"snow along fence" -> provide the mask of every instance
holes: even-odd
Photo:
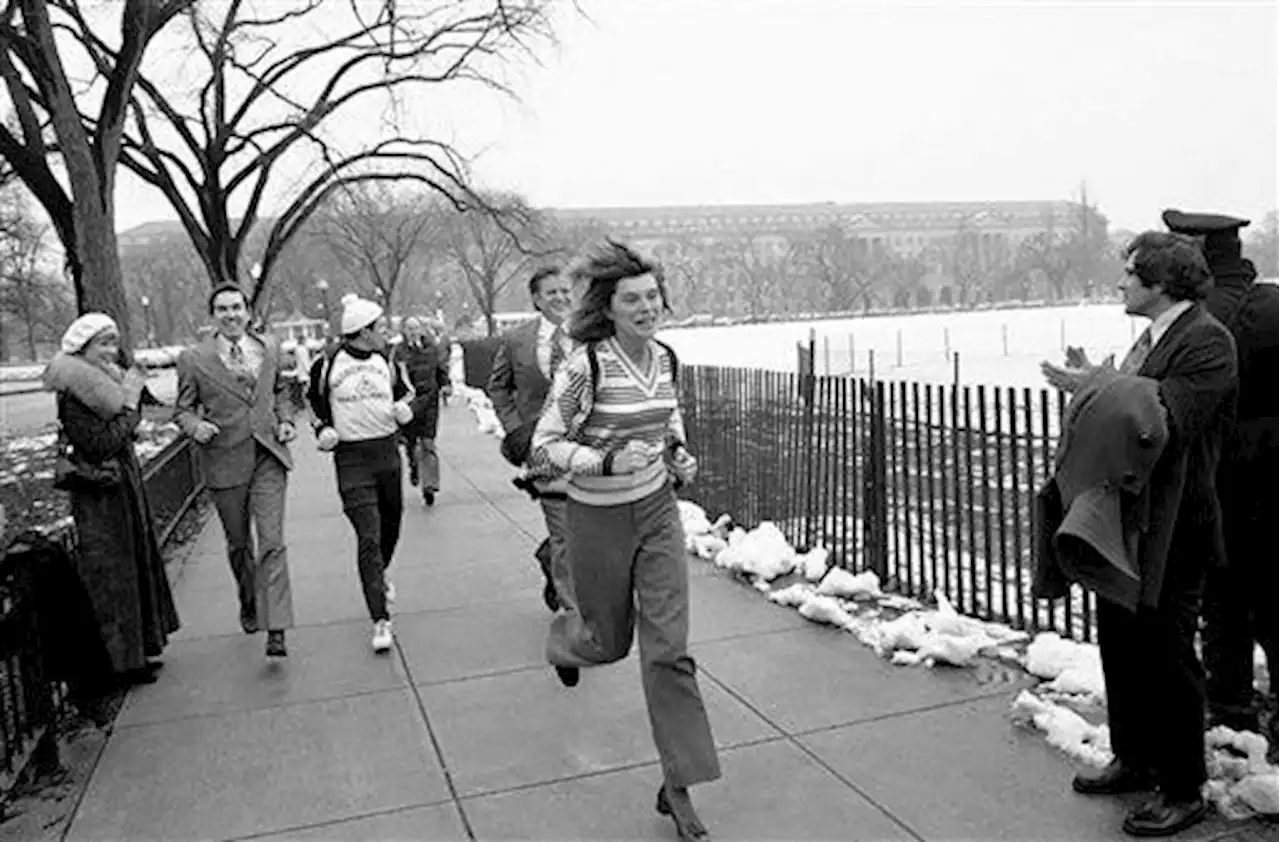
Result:
[[[1033,544],[1032,518],[1035,492],[1050,475],[1064,397],[1050,390],[926,384],[729,368],[682,366],[681,404],[691,448],[699,459],[699,476],[686,494],[709,511],[728,512],[741,524],[776,523],[796,548],[825,547],[836,565],[851,571],[874,571],[887,588],[905,595],[927,597],[941,591],[961,614],[1033,631],[1054,631],[1079,640],[1095,639],[1093,595],[1076,589],[1070,599],[1050,603],[1030,597]]]
[[[66,699],[66,687],[46,673],[41,655],[40,629],[47,626],[36,613],[36,559],[25,548],[19,539],[7,542],[0,564],[0,801],[20,777],[28,762],[49,751]],[[16,486],[17,495],[5,495],[7,516],[50,538],[73,554],[79,550],[75,525],[65,510],[65,494],[52,488],[55,433],[3,442],[5,486]],[[171,538],[177,525],[206,488],[198,451],[187,437],[179,437],[174,424],[150,425],[135,446],[144,467],[144,481],[158,538],[162,546]],[[33,519],[16,510],[16,503],[41,510],[46,517]],[[56,763],[56,751],[49,758]]]

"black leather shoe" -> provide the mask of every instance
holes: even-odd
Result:
[[[1147,802],[1133,809],[1125,818],[1122,827],[1127,834],[1142,837],[1160,837],[1174,835],[1202,821],[1207,813],[1207,802],[1201,796],[1187,801],[1173,801],[1162,793]]]
[[[579,683],[580,675],[580,670],[576,667],[569,667],[555,666],[554,668],[557,676],[561,683],[566,687],[574,687]]]
[[[424,490],[423,493],[424,504],[428,507],[432,507],[434,505],[436,497],[436,492],[428,490]]]
[[[560,607],[560,603],[553,582],[548,581],[544,584],[543,595],[544,603],[548,609],[554,613],[559,611]]]
[[[254,610],[243,608],[242,606],[240,614],[240,623],[243,631],[247,634],[254,634],[259,630]]]
[[[673,808],[668,797],[666,786],[662,785],[659,790],[657,797],[656,809],[659,814],[670,817],[675,824],[678,836],[684,842],[709,842],[711,836],[696,815],[687,816],[677,813]]]
[[[281,630],[268,631],[265,651],[266,657],[287,657],[288,653],[286,643],[285,632]]]
[[[1155,789],[1155,779],[1149,772],[1136,770],[1126,766],[1118,760],[1114,760],[1100,771],[1079,773],[1072,779],[1072,789],[1079,793],[1091,795],[1110,795],[1149,791]]]

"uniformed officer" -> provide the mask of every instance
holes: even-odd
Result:
[[[1239,380],[1236,427],[1225,435],[1217,483],[1222,510],[1228,565],[1209,574],[1202,607],[1203,645],[1210,723],[1258,731],[1259,719],[1253,696],[1253,656],[1255,640],[1265,651],[1270,682],[1268,736],[1275,753],[1275,703],[1277,688],[1277,597],[1280,548],[1276,526],[1280,472],[1277,467],[1278,289],[1272,284],[1255,284],[1256,272],[1251,262],[1243,258],[1239,231],[1250,221],[1229,216],[1166,210],[1161,217],[1171,231],[1200,237],[1216,285],[1206,301],[1209,311],[1231,331],[1237,343]]]

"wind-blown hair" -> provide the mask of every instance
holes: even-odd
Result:
[[[566,268],[564,274],[571,279],[575,287],[583,288],[578,304],[568,319],[568,335],[578,342],[594,342],[609,338],[615,334],[616,328],[608,313],[612,298],[620,281],[628,278],[652,275],[657,282],[664,311],[671,311],[664,273],[659,263],[642,256],[629,246],[610,237],[590,246]]]
[[[1196,301],[1205,298],[1213,286],[1213,278],[1198,240],[1188,235],[1148,230],[1135,238],[1124,248],[1123,257],[1133,257],[1134,274],[1145,288],[1160,285],[1170,299]]]

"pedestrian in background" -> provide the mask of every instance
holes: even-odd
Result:
[[[392,362],[402,365],[414,393],[411,403],[414,419],[401,429],[407,452],[411,485],[420,486],[424,502],[428,506],[432,506],[440,489],[439,461],[436,446],[441,401],[452,393],[449,368],[450,348],[441,345],[419,318],[410,316],[402,324],[403,341],[395,347],[391,355]]]

